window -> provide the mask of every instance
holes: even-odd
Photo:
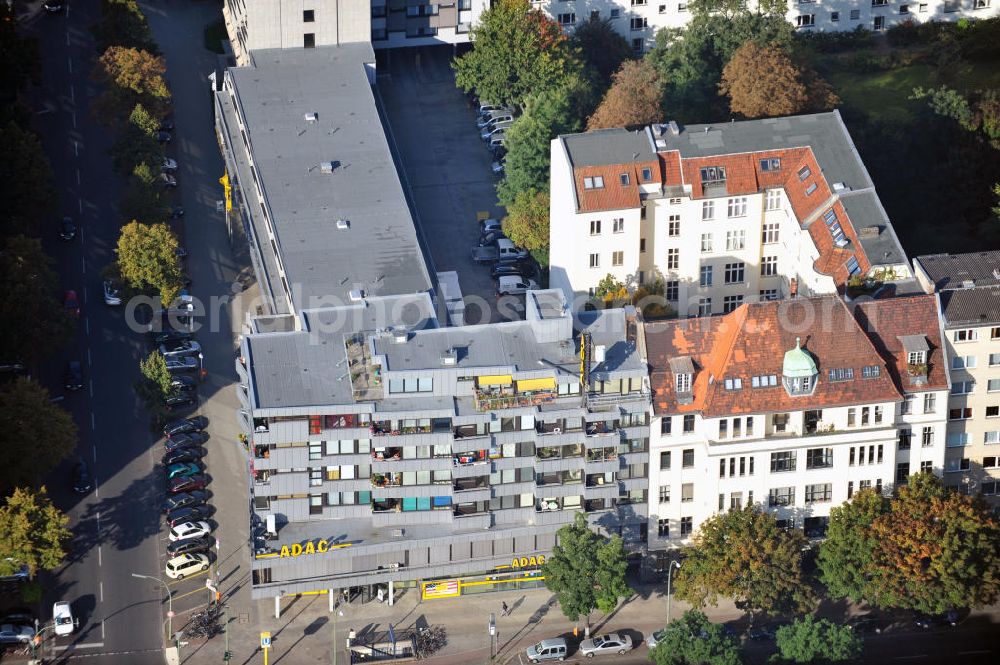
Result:
[[[727,206],[727,217],[732,218],[745,217],[747,213],[747,197],[736,197],[728,199]]]
[[[672,416],[663,416],[661,419],[661,435],[670,435],[672,428]],[[669,460],[669,451],[667,451],[668,458]],[[664,468],[661,463],[661,469]],[[661,462],[662,460],[662,452],[661,454]]]
[[[802,14],[796,17],[796,27],[812,27],[815,23],[815,14]]]
[[[303,22],[312,23],[315,19],[314,14],[314,10],[303,10]]]
[[[933,473],[933,463],[930,461],[921,461],[920,466],[920,473]]]
[[[691,391],[691,383],[692,375],[688,373],[679,373],[675,375],[675,388],[677,393],[687,393]],[[689,416],[685,416],[686,419]]]
[[[699,298],[698,305],[698,311],[697,316],[701,317],[704,316],[710,316],[712,313],[712,299],[709,297]]]
[[[985,414],[986,418],[995,418],[1000,416],[1000,406],[994,405],[992,406],[987,406]]]
[[[724,385],[726,390],[742,390],[742,379],[738,377],[728,377],[724,379]]]
[[[591,177],[584,177],[584,189],[590,189],[603,188],[604,184],[603,180],[603,176],[595,176]]]
[[[745,266],[743,262],[725,264],[725,284],[741,283],[745,280]]]
[[[921,351],[908,352],[907,360],[908,364],[912,365],[916,365],[923,364],[925,359],[925,352]]]
[[[839,22],[839,16],[840,12],[838,11],[835,11],[831,12],[830,17],[831,22]]]
[[[958,11],[960,7],[960,0],[945,0],[943,10],[946,13],[952,13]]]
[[[726,247],[727,251],[736,251],[745,249],[746,234],[745,230],[734,230],[732,231],[727,231],[726,238]]]
[[[689,517],[680,517],[680,526],[681,536],[688,536],[692,533],[693,529],[693,517],[687,516]]]
[[[692,413],[684,416],[683,425],[683,433],[693,433],[695,426],[695,417]],[[689,379],[690,383],[690,375],[687,375]]]
[[[664,292],[666,301],[675,302],[679,300],[679,280],[672,280],[665,283],[665,290]]]
[[[315,48],[315,33],[305,33],[303,36],[303,48]]]
[[[781,190],[777,189],[770,189],[766,191],[765,200],[765,211],[771,211],[780,210],[782,199]]]
[[[974,379],[969,381],[957,381],[953,383],[951,390],[951,395],[971,394],[974,390],[975,383]]]
[[[558,21],[560,25],[570,25],[575,23],[576,19],[575,13],[559,13],[558,16]]]
[[[669,470],[671,467],[671,451],[661,451],[660,456],[660,470]]]
[[[756,376],[753,376],[751,380],[751,386],[754,388],[758,388],[773,387],[777,385],[777,379],[776,375],[760,375]],[[784,431],[783,429],[777,431]]]
[[[962,330],[957,330],[953,331],[953,341],[957,343],[977,341],[978,335],[978,331],[974,329],[964,329]]]
[[[675,270],[679,269],[679,249],[675,248],[667,250],[667,270]]]
[[[929,426],[923,426],[921,434],[921,443],[923,447],[929,447],[933,446],[934,442],[934,431],[933,427]]]
[[[589,256],[589,262],[590,268],[600,268],[600,262],[599,253],[591,253]]]
[[[856,9],[850,11],[850,20],[859,20],[860,16],[860,10]]]
[[[945,471],[948,473],[966,471],[970,470],[970,460],[967,458],[963,458],[959,459],[951,459],[946,461],[946,466]]]
[[[876,378],[880,376],[880,367],[876,365],[870,366],[864,366],[862,369],[862,378],[867,379]]]
[[[854,376],[853,368],[833,368],[829,370],[828,375],[829,380],[833,382],[853,380]]]
[[[848,272],[849,276],[853,276],[861,272],[860,267],[858,260],[853,256],[847,261],[846,265]]]
[[[768,256],[762,258],[761,267],[761,276],[773,276],[777,275],[777,256]]]
[[[639,243],[639,249],[640,253],[645,253],[646,251],[646,239],[644,238],[640,238]]]
[[[991,5],[991,0],[973,0],[973,9],[980,9],[989,8]]]
[[[713,242],[711,233],[702,233],[701,236],[701,253],[709,253],[713,251]]]
[[[800,181],[805,181],[811,174],[811,168],[807,165],[799,169],[797,173],[798,177]]]
[[[912,432],[910,429],[901,429],[898,431],[897,448],[899,450],[909,450],[911,446]]]
[[[796,467],[795,451],[787,451],[785,452],[777,452],[771,453],[770,462],[770,468],[772,473],[795,471]]]
[[[948,432],[946,438],[946,447],[960,447],[968,445],[968,433],[964,432]],[[989,435],[989,432],[985,433]]]
[[[871,6],[874,7],[886,6],[889,4],[889,0],[871,0]]]
[[[614,218],[613,221],[613,233],[624,233],[624,218]]]
[[[904,4],[900,6],[899,11],[900,14],[908,14],[910,13],[909,9],[909,5]]]
[[[780,164],[781,166],[780,158],[769,158],[767,159],[761,159],[759,163],[761,171],[767,172],[780,170]]]
[[[805,504],[824,502],[828,502],[832,500],[832,484],[828,483],[820,484],[806,485],[805,490]]]
[[[971,355],[969,356],[955,356],[952,360],[952,369],[971,369],[977,366],[976,356]]]
[[[778,299],[778,289],[764,289],[759,291],[759,297],[760,301],[770,301]]]
[[[682,468],[690,468],[694,467],[695,453],[694,449],[684,449],[682,453]]]
[[[612,19],[616,19],[620,17],[620,11],[622,11],[618,8],[615,8],[610,10],[610,18]]]
[[[1000,379],[988,379],[987,390],[989,392],[995,392],[1000,391]]]
[[[719,422],[719,438],[723,439],[728,437],[728,421],[725,419],[721,419]],[[725,462],[724,458],[720,462],[721,466],[720,473],[720,478],[724,474]]]
[[[693,502],[693,483],[682,483],[682,489],[681,502],[684,503]]]
[[[651,168],[647,167],[643,167],[641,170],[642,181],[650,181],[652,178],[652,172]]]
[[[780,488],[771,488],[769,491],[768,503],[769,507],[786,506],[794,505],[795,501],[795,487],[782,487]]]
[[[701,182],[703,186],[717,184],[724,184],[726,180],[726,173],[724,167],[701,167],[700,172]]]
[[[1000,327],[992,327],[990,335],[990,339],[993,341],[1000,339]]]
[[[982,464],[983,468],[988,469],[1000,468],[1000,464],[998,464],[998,457],[994,456],[989,456],[983,458]]]
[[[744,299],[743,295],[730,295],[724,297],[723,313],[730,313],[742,305]]]
[[[628,186],[630,183],[630,177],[628,173],[620,173],[620,184],[623,186]]]
[[[957,408],[955,409],[949,409],[949,420],[963,420],[972,418],[972,408]]]
[[[925,414],[933,413],[936,409],[936,395],[933,393],[925,393],[923,400],[923,410]]]
[[[680,236],[680,226],[679,215],[671,215],[668,224],[668,237],[675,237]]]
[[[700,267],[700,278],[699,285],[702,287],[708,287],[712,286],[713,274],[713,266],[709,265],[705,265]]]
[[[768,223],[763,226],[762,235],[762,244],[776,244],[779,240],[779,225],[776,223]]]
[[[703,221],[713,220],[715,216],[715,210],[714,201],[708,200],[710,201],[703,201],[702,207],[703,207],[702,213],[702,217]]]
[[[658,537],[662,539],[663,538],[669,538],[670,534],[669,527],[669,518],[662,518],[658,520]]]
[[[612,266],[618,267],[623,265],[623,251],[613,251],[612,254]]]
[[[659,491],[659,503],[670,503],[670,486],[660,486]]]
[[[857,410],[853,407],[848,409],[847,416],[847,427],[854,427],[857,425],[856,416]]]
[[[601,220],[590,220],[590,235],[601,235]]]
[[[833,448],[815,448],[806,450],[807,464],[807,469],[829,468],[833,466]]]

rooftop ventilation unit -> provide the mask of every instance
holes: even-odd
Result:
[[[405,344],[408,339],[408,331],[404,328],[397,328],[392,332],[393,337],[393,341],[398,344]]]
[[[320,162],[320,167],[321,173],[328,174],[332,174],[334,170],[334,164],[332,161]]]
[[[336,223],[337,230],[350,230],[350,224],[349,220],[342,219],[338,219]]]
[[[966,289],[971,289],[975,287],[975,284],[973,280],[964,280],[962,283],[962,287]]]
[[[454,366],[457,361],[457,355],[454,349],[450,349],[443,353],[441,357],[441,361],[442,365],[450,366]]]
[[[873,225],[859,228],[858,234],[860,238],[874,238],[879,236],[881,232],[881,227],[877,225]]]
[[[310,123],[314,123],[318,121],[318,114],[315,112],[308,112],[310,113],[305,113],[304,118],[306,122]]]
[[[364,291],[361,289],[356,289],[349,292],[349,297],[352,302],[361,302],[364,298]]]
[[[679,135],[680,131],[679,127],[676,121],[672,120],[667,123],[667,127],[670,133],[675,136]]]
[[[847,192],[852,191],[852,188],[848,187],[845,183],[841,182],[837,182],[832,184],[833,192]]]

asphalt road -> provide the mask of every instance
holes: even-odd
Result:
[[[112,260],[121,220],[117,207],[122,188],[121,178],[113,174],[107,151],[110,141],[107,129],[91,116],[90,107],[97,93],[90,76],[95,56],[90,26],[99,20],[99,0],[76,0],[64,14],[46,15],[38,2],[19,8],[21,28],[39,40],[43,80],[32,96],[36,125],[52,163],[60,213],[75,218],[80,232],[71,243],[58,240],[55,217],[41,233],[47,250],[53,257],[63,288],[77,291],[82,309],[76,338],[68,350],[52,358],[39,377],[74,416],[80,432],[77,454],[90,463],[95,482],[93,491],[80,497],[69,489],[72,460],[67,461],[46,480],[55,503],[69,515],[74,538],[67,564],[42,581],[46,591],[40,620],[50,622],[52,602],[68,599],[81,624],[72,636],[46,641],[47,656],[86,656],[99,663],[162,663],[166,607],[164,591],[154,582],[133,578],[132,572],[163,577],[165,534],[159,509],[164,497],[163,473],[157,465],[163,450],[132,387],[138,378],[138,361],[147,351],[143,337],[127,327],[125,307],[108,307],[103,304],[100,270]],[[185,205],[190,233],[176,226],[190,252],[188,270],[194,295],[209,304],[212,296],[228,294],[239,267],[230,257],[225,225],[215,209],[222,166],[213,135],[206,70],[195,75],[183,61],[169,76],[174,87],[177,130],[168,154],[180,161],[178,202]],[[224,389],[233,383],[233,338],[227,309],[223,304],[213,324],[198,334],[210,375],[202,387],[200,411],[212,417],[208,462],[214,493],[221,475],[236,492],[226,499],[226,514],[231,527],[222,540],[221,562],[239,562],[246,531],[245,491],[238,491],[246,476],[235,447],[234,394]],[[172,53],[189,52],[188,58],[208,57],[201,45],[201,29],[219,10],[213,3],[177,3],[178,20],[167,23],[156,3],[147,9],[173,32]],[[204,575],[170,584],[174,599],[174,631],[182,626],[186,614],[206,603]],[[62,367],[70,358],[83,361],[85,387],[77,393],[62,395]],[[246,581],[231,574],[226,586],[235,594]]]

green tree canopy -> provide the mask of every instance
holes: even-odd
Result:
[[[105,89],[95,105],[98,117],[107,123],[116,123],[128,118],[137,104],[141,104],[156,117],[162,117],[168,112],[171,96],[165,77],[166,66],[163,58],[144,50],[111,45],[100,57],[94,69],[94,78],[105,85]]]
[[[826,619],[817,619],[808,615],[776,630],[776,641],[778,649],[777,661],[791,663],[837,663],[856,662],[861,656],[863,645],[862,638],[848,626],[838,625]]]
[[[453,61],[457,85],[465,91],[475,91],[483,101],[521,106],[529,94],[537,94],[556,87],[562,83],[567,75],[579,71],[580,63],[569,47],[567,39],[556,22],[539,10],[533,8],[527,0],[498,0],[482,14],[470,32],[475,48]]]
[[[950,118],[958,122],[961,127],[987,142],[995,149],[1000,149],[1000,90],[994,89],[980,90],[964,95],[960,92],[943,85],[939,88],[924,89],[920,87],[913,89],[912,99],[927,99],[929,107],[938,115]]]
[[[605,128],[642,126],[662,121],[661,99],[664,87],[657,70],[649,60],[627,60],[614,75],[612,84],[594,113],[588,120],[587,127],[588,131]]]
[[[153,175],[152,166],[160,166],[166,153],[155,137],[160,122],[148,112],[141,104],[136,104],[118,139],[110,150],[115,169],[121,173],[132,174],[140,164],[146,164],[141,180],[144,188],[159,184],[146,178],[146,174]]]
[[[774,517],[752,506],[713,515],[703,522],[676,578],[677,595],[697,608],[716,603],[719,596],[733,598],[739,608],[752,612],[781,613],[806,610],[813,602],[811,591],[803,577],[801,566],[801,552],[806,543],[804,535],[798,530],[789,531],[779,528]]]
[[[540,250],[548,250],[549,244],[549,196],[547,192],[538,192],[532,189],[519,193],[513,204],[508,207],[508,214],[503,220],[502,224],[504,232],[513,242],[522,247],[531,251]]]
[[[619,536],[604,538],[590,529],[585,513],[576,513],[573,525],[562,526],[557,533],[558,542],[543,566],[546,587],[556,595],[565,616],[572,621],[577,621],[581,616],[585,617],[588,629],[591,612],[596,609],[609,614],[620,600],[632,592],[625,578],[627,564],[623,541]]]
[[[575,27],[570,41],[573,46],[577,48],[592,76],[597,87],[602,91],[609,85],[612,74],[619,70],[623,62],[631,58],[633,54],[632,50],[626,39],[619,34],[609,18],[591,18]]]
[[[32,578],[39,570],[52,570],[59,566],[66,556],[65,545],[73,535],[67,527],[68,517],[52,505],[44,487],[37,491],[16,487],[12,494],[6,497],[4,505],[0,506],[0,576],[15,574],[22,565],[27,565]]]
[[[134,289],[154,288],[158,291],[164,307],[169,307],[179,293],[181,286],[181,272],[179,260],[176,253],[179,243],[173,231],[165,224],[148,225],[135,221],[123,226],[117,245],[117,264],[123,280]]]
[[[879,493],[872,490],[860,490],[845,504],[831,508],[826,540],[821,544],[817,561],[821,579],[828,589],[829,595],[836,598],[848,597],[857,602],[863,601],[868,595],[868,587],[879,542],[874,538],[871,528],[875,520],[887,512],[890,502]]]
[[[9,362],[17,361],[28,362],[38,359],[62,346],[71,338],[74,325],[58,297],[58,278],[51,267],[52,259],[43,251],[40,240],[23,236],[14,236],[6,239],[0,252],[0,279],[5,286],[0,291],[0,356]]]
[[[122,203],[122,211],[126,219],[141,220],[147,223],[156,223],[165,221],[167,214],[166,207],[164,203],[164,185],[159,179],[159,165],[154,166],[147,162],[143,162],[138,164],[133,168]]]
[[[161,354],[158,349],[154,349],[145,359],[140,360],[140,371],[142,378],[136,387],[136,391],[156,421],[161,421],[167,416],[168,410],[165,405],[165,399],[175,394],[177,390],[172,384],[172,376],[167,368],[165,359]]]
[[[898,496],[891,501],[889,511],[875,519],[872,525],[872,538],[878,543],[871,579],[869,599],[881,607],[910,609],[930,613],[939,613],[958,607],[981,607],[995,603],[1000,593],[1000,523],[982,498],[965,496],[944,488],[939,479],[931,474],[917,474],[910,477],[908,484],[898,489]]]
[[[12,117],[7,114],[13,110],[18,92],[32,79],[37,80],[40,76],[40,64],[37,40],[20,34],[11,9],[6,3],[0,3],[0,116],[5,122]],[[5,142],[0,144],[1,150]]]
[[[52,172],[49,161],[37,136],[33,132],[24,130],[12,121],[0,128],[0,215],[0,233],[7,235],[21,234],[39,236],[50,230],[56,197],[52,182]]]
[[[48,473],[60,462],[71,454],[77,444],[77,428],[70,415],[63,409],[51,401],[51,396],[45,388],[26,378],[20,377],[0,389],[0,449],[4,450],[5,461],[0,470],[0,491],[7,492],[17,486],[34,486],[38,478]]]
[[[689,610],[679,619],[668,624],[662,637],[658,639],[656,647],[649,652],[649,658],[656,665],[740,665],[742,661],[739,644],[735,637],[727,635],[722,625],[712,624],[702,612],[695,610]]]
[[[146,18],[135,0],[102,0],[102,20],[92,28],[95,38],[98,52],[103,51],[112,46],[120,46],[156,52],[157,46],[153,38]]]

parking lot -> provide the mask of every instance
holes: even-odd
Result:
[[[479,136],[475,111],[469,107],[466,97],[455,85],[451,68],[452,48],[447,46],[394,50],[388,58],[379,60],[379,91],[390,126],[390,145],[394,142],[402,163],[401,179],[410,192],[417,215],[416,222],[430,253],[433,271],[456,271],[466,303],[466,324],[518,318],[523,315],[523,298],[505,297],[497,308],[496,286],[490,275],[490,267],[473,262],[470,250],[479,240],[478,212],[486,212],[499,219],[505,211],[497,206],[495,187],[498,178],[491,171],[492,155]],[[488,304],[490,310],[484,319],[482,303]]]

